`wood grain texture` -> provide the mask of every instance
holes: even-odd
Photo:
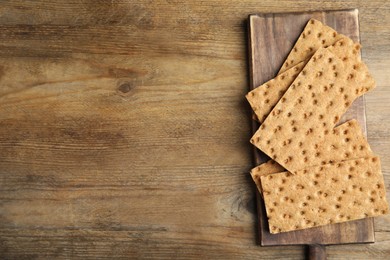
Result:
[[[86,259],[109,258],[200,259],[303,259],[305,249],[301,246],[261,247],[257,246],[255,190],[248,172],[252,165],[250,138],[250,110],[243,96],[249,91],[246,22],[249,13],[260,13],[355,8],[360,9],[360,29],[364,58],[378,83],[378,89],[366,96],[368,137],[374,151],[381,156],[387,189],[390,184],[390,121],[389,92],[390,19],[388,15],[390,4],[386,1],[258,1],[250,0],[230,2],[224,1],[48,1],[44,0],[30,1],[10,0],[0,2],[0,258],[11,259]],[[390,254],[390,217],[386,216],[375,220],[376,244],[327,246],[328,259],[387,259]]]
[[[276,76],[276,75],[306,24],[309,19],[314,18],[333,28],[338,32],[350,37],[354,41],[359,42],[359,22],[357,9],[349,10],[318,12],[265,14],[251,15],[249,18],[249,31],[250,83],[252,89],[257,87]],[[275,234],[270,233],[268,226],[267,216],[262,198],[257,193],[257,205],[259,217],[259,228],[261,245],[282,245],[305,244],[335,244],[358,243],[374,242],[374,234],[373,219],[370,218],[349,222],[323,226],[304,230]],[[362,127],[363,131],[366,132],[366,117],[365,112],[364,95],[356,100],[342,118],[339,124],[352,119],[356,119]],[[258,149],[254,149],[256,166],[270,159]],[[253,133],[257,130],[259,126],[257,122],[253,121]]]

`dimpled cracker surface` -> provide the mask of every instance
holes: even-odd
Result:
[[[251,176],[256,185],[256,186],[259,191],[261,195],[262,193],[261,182],[260,178],[261,176],[265,176],[269,174],[278,173],[286,170],[280,165],[273,160],[270,160],[254,168],[250,171]]]
[[[334,126],[356,98],[375,86],[374,82],[367,69],[359,77],[366,78],[369,84],[364,86],[355,83],[357,76],[346,76],[342,61],[329,51],[322,48],[316,52],[301,72],[251,139],[251,143],[268,155],[286,169],[291,172],[306,168],[315,157],[321,158],[325,155],[314,152],[317,144],[321,142],[330,132]],[[349,142],[352,138],[345,138],[340,145]],[[343,159],[350,159],[349,154],[345,154]]]
[[[246,98],[250,104],[259,122],[263,122],[280,99],[294,80],[304,67],[306,64],[306,62],[301,62],[293,67],[287,70],[280,75],[260,86],[249,92],[246,96]]]
[[[288,172],[279,173],[261,177],[261,181],[263,189],[263,194],[271,233],[277,233],[348,221],[358,219],[386,214],[389,212],[386,196],[383,177],[380,168],[379,157],[369,157],[319,166],[299,171],[294,175]]]
[[[372,151],[357,121],[355,120],[351,120],[331,130],[325,130],[329,132],[322,141],[309,148],[308,150],[302,150],[302,155],[305,155],[304,160],[307,167],[316,166],[338,161],[361,158],[368,157],[373,155]],[[259,191],[262,192],[260,177],[266,175],[285,171],[284,168],[273,160],[269,160],[269,161],[258,166],[252,169],[250,173]],[[310,157],[310,155],[314,155],[314,157]]]
[[[293,67],[287,70],[278,76],[255,89],[249,92],[246,97],[258,119],[259,122],[263,122],[294,80],[304,67],[306,65],[307,61],[299,63]],[[357,74],[358,78],[356,81],[357,84],[367,85],[366,79],[359,76],[361,71],[366,69],[360,58],[360,44],[354,42],[349,38],[344,36],[344,37],[332,45],[326,48],[342,60],[345,69],[348,74]]]
[[[302,61],[306,60],[312,56],[319,48],[323,47],[327,47],[331,45],[340,39],[347,36],[338,33],[333,29],[325,25],[319,21],[314,19],[310,19],[307,24],[282,66],[278,74],[283,72],[297,64]]]

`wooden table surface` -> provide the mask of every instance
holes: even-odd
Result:
[[[247,18],[250,13],[359,8],[363,58],[377,81],[378,87],[366,96],[368,137],[373,150],[381,156],[384,175],[390,201],[390,2],[385,0],[367,1],[216,1],[61,1],[30,1],[8,0],[0,3],[0,259],[105,258],[119,257],[132,258],[257,259],[304,259],[303,246],[258,247],[255,189],[248,172],[253,165],[250,138],[250,109],[244,97],[249,88],[248,77]],[[328,259],[388,259],[390,255],[390,216],[375,218],[376,244],[327,246]]]

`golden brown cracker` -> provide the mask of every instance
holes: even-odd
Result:
[[[306,60],[312,56],[319,48],[323,47],[327,47],[339,40],[346,37],[343,35],[338,33],[330,27],[325,25],[319,21],[314,19],[310,19],[307,24],[285,61],[280,70],[278,74],[280,74],[302,61]]]
[[[301,62],[290,69],[286,71],[282,74],[249,92],[246,97],[252,108],[259,122],[263,122],[280,99],[284,95],[288,88],[302,70],[306,64],[306,62]]]
[[[383,178],[378,157],[369,157],[318,166],[299,171],[294,175],[288,172],[279,173],[261,177],[264,199],[271,233],[277,233],[348,221],[387,214],[389,211]]]
[[[252,178],[255,183],[258,190],[259,190],[260,194],[262,194],[261,182],[260,177],[262,176],[266,176],[266,175],[280,172],[285,171],[285,169],[273,160],[270,160],[254,168],[250,171]]]
[[[357,121],[355,120],[351,120],[329,131],[329,132],[322,141],[309,148],[309,150],[302,150],[301,152],[304,157],[305,164],[307,167],[311,167],[338,161],[368,157],[373,155],[372,151]],[[269,161],[256,167],[251,170],[251,175],[260,193],[262,193],[260,177],[266,175],[285,171],[284,168],[273,160],[269,160]],[[317,155],[309,160],[309,154]]]
[[[360,74],[346,75],[343,62],[327,49],[319,49],[295,80],[252,138],[252,143],[290,172],[294,172],[307,167],[310,161],[323,156],[317,153],[315,148],[329,133],[354,100],[365,92],[375,87],[375,83],[367,69],[360,66]],[[343,144],[349,142],[351,138],[344,138]],[[350,159],[351,154],[345,154],[344,159]],[[366,81],[365,85],[356,84],[357,79],[361,83]]]
[[[287,70],[275,78],[249,92],[246,97],[258,119],[259,122],[263,122],[270,112],[287,90],[288,88],[307,63],[307,61],[304,61]],[[366,69],[366,66],[361,61],[359,53],[360,47],[359,43],[355,43],[350,39],[345,37],[328,47],[327,49],[340,58],[344,66],[346,73],[360,75],[360,72]],[[359,78],[356,80],[356,84],[366,85],[365,78]],[[362,82],[358,81],[362,80]]]

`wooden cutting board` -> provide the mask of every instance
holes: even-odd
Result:
[[[275,76],[309,19],[314,18],[321,21],[335,29],[339,32],[348,36],[355,41],[359,41],[359,33],[358,10],[329,11],[298,13],[258,14],[249,16],[249,47],[250,69],[250,85],[252,89],[271,79]],[[297,231],[275,234],[270,234],[269,230],[263,200],[258,192],[257,199],[260,239],[261,245],[265,246],[274,245],[290,245],[307,244],[311,245],[316,244],[322,245],[352,243],[361,243],[374,242],[374,230],[372,218],[338,224],[328,225],[320,227]],[[366,134],[365,105],[363,96],[356,100],[352,106],[344,116],[341,123],[353,118],[358,120]],[[257,166],[269,159],[259,150],[254,148],[255,162]],[[253,131],[257,130],[259,126],[256,122],[253,122]]]

